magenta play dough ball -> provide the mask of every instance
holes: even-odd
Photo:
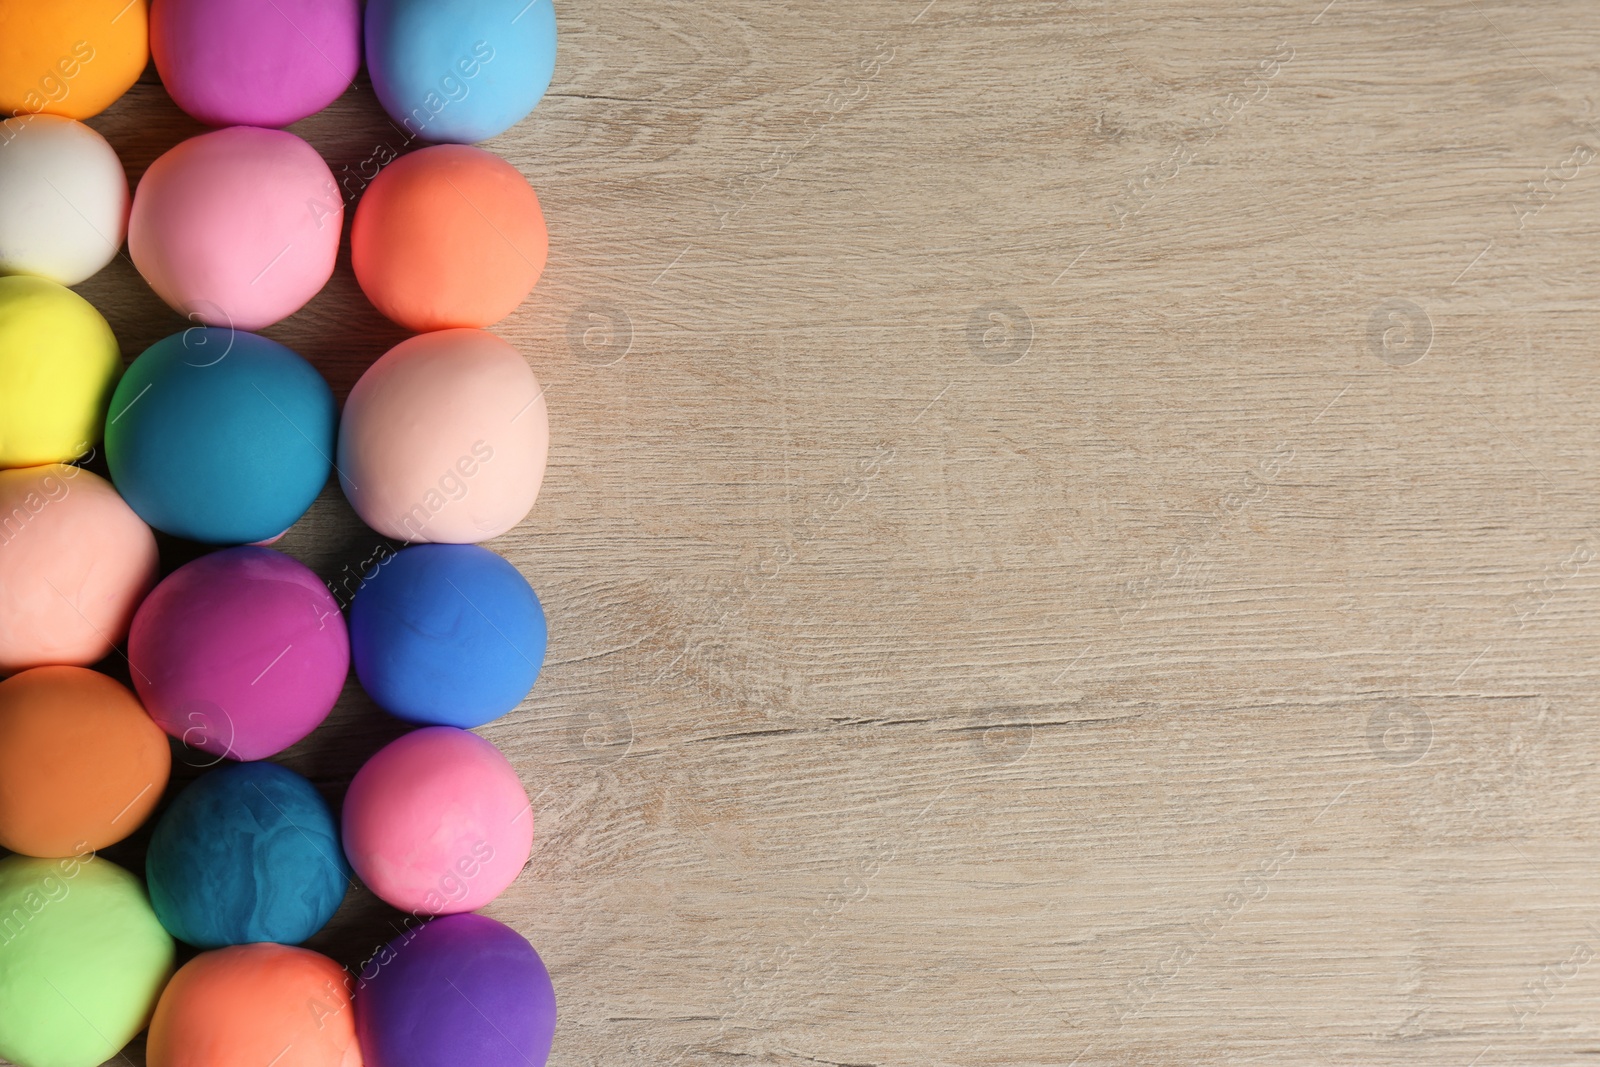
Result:
[[[149,47],[168,95],[186,112],[206,125],[282,127],[320,111],[340,96],[353,80],[360,63],[361,17],[359,0],[160,0],[151,10]]]
[[[296,312],[317,294],[333,273],[344,209],[328,167],[310,144],[287,132],[238,125],[188,139],[161,155],[147,170],[135,191],[129,224],[129,250],[137,269],[156,293],[171,307],[201,324],[257,331]]]
[[[216,551],[179,568],[155,587],[134,616],[127,651],[135,688],[152,718],[170,735],[197,749],[236,760],[258,760],[278,753],[306,736],[325,719],[339,695],[349,668],[349,637],[338,605],[323,582],[305,566],[278,551],[251,545]]]
[[[511,884],[531,854],[534,813],[514,768],[491,743],[472,733],[451,727],[428,727],[403,736],[376,752],[352,779],[342,810],[343,847],[354,871],[375,894],[392,905],[419,915],[469,912],[486,905]]]

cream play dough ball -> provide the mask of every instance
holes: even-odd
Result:
[[[0,124],[0,274],[33,274],[70,287],[89,278],[113,260],[125,237],[130,201],[127,179],[119,157],[102,136],[89,127],[69,118],[43,114],[11,118]]]

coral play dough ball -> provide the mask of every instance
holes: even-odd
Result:
[[[50,666],[31,669],[0,682],[0,846],[31,856],[64,857],[100,849],[127,837],[143,823],[160,799],[169,777],[171,760],[168,741],[127,688],[106,676],[81,667]]]
[[[174,944],[150,908],[140,880],[108,860],[93,857],[50,859],[10,856],[0,860],[0,914],[6,922],[0,956],[0,1057],[22,1067],[95,1067],[113,1058],[147,1023],[173,968]]]
[[[351,230],[352,264],[360,286],[373,305],[395,322],[419,333],[456,327],[490,327],[514,311],[538,280],[547,258],[547,231],[536,193],[516,168],[499,157],[476,147],[450,144],[434,146],[403,156],[381,171],[362,195]]]
[[[148,1067],[362,1067],[349,991],[350,977],[335,961],[309,950],[274,944],[248,944],[202,953],[178,970],[162,995],[151,1022],[146,1053]]]
[[[75,466],[55,465],[0,471],[0,674],[46,664],[90,665],[105,657],[125,637],[134,612],[157,578],[159,561],[154,535],[103,478]]]
[[[147,0],[0,0],[0,113],[52,114],[85,120],[107,108],[134,84],[149,61]]]
[[[256,760],[276,754],[308,735],[332,709],[349,670],[348,636],[339,607],[321,580],[300,562],[268,548],[246,546],[214,552],[180,567],[160,583],[139,608],[130,631],[128,653],[134,685],[151,717],[171,736],[203,751],[241,761]]]
[[[489,742],[467,731],[446,727],[428,727],[403,736],[376,752],[353,778],[342,808],[343,847],[354,871],[377,896],[396,907],[421,915],[472,911],[490,902],[511,884],[529,857],[533,836],[533,817],[528,797],[509,761]]]
[[[488,723],[514,709],[532,688],[544,657],[547,640],[545,617],[536,594],[517,568],[494,552],[476,545],[428,544],[409,547],[377,564],[367,575],[349,610],[353,663],[364,690],[385,710],[411,722],[470,728]]]
[[[197,327],[155,343],[132,363],[111,400],[106,446],[108,466],[117,489],[145,522],[169,534],[209,544],[257,543],[278,537],[305,513],[328,480],[335,438],[336,408],[331,389],[312,365],[287,347],[260,336],[221,329]]]
[[[57,116],[37,115],[12,118],[0,124],[0,274],[33,274],[64,285],[74,285],[94,275],[115,257],[125,237],[130,201],[127,179],[118,155],[98,132],[74,120]]]
[[[504,132],[528,114],[542,97],[552,78],[556,55],[556,17],[550,0],[368,0],[365,18],[367,64],[376,95],[390,117],[410,135],[432,142],[477,143]]]
[[[543,479],[549,446],[548,415],[541,387],[520,353],[502,340],[481,331],[460,329],[420,335],[401,342],[368,368],[350,392],[340,424],[337,464],[344,493],[360,517],[378,533],[403,541],[474,543],[492,538],[514,527],[531,509]]]
[[[282,127],[320,111],[339,97],[352,82],[360,64],[361,18],[359,0],[160,0],[151,11],[150,48],[164,86],[180,108],[206,125]]]
[[[156,823],[147,853],[146,872],[152,906],[165,927],[178,939],[203,949],[256,942],[301,943],[321,929],[339,908],[351,876],[342,854],[333,813],[309,781],[286,768],[266,761],[224,765],[203,775],[180,793]]]
[[[538,1067],[546,1064],[557,1020],[556,998],[547,969],[532,945],[512,928],[480,915],[454,915],[435,919],[392,940],[377,960],[361,972],[355,999],[360,1042],[368,1067]]]
[[[148,169],[135,190],[129,225],[129,252],[142,277],[169,306],[203,324],[257,331],[294,313],[318,293],[332,274],[342,226],[343,205],[328,167],[310,144],[287,132],[238,125],[191,138],[164,153]]]
[[[35,276],[0,277],[0,468],[36,465],[77,459],[100,440],[108,402],[122,369],[118,343],[105,319],[81,296],[51,281]]]

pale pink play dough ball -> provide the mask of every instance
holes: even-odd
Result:
[[[492,744],[473,733],[450,727],[428,727],[403,736],[375,753],[353,778],[342,807],[342,842],[351,867],[372,892],[391,905],[418,914],[445,914],[473,911],[493,900],[512,883],[531,854],[534,813],[514,768]]]
[[[153,534],[105,479],[74,466],[56,464],[0,471],[0,675],[40,665],[86,666],[102,659],[126,635],[133,614],[157,578],[159,559]]]
[[[289,316],[313,298],[333,273],[344,210],[331,173],[315,149],[298,137],[282,131],[240,126],[214,131],[184,141],[157,158],[137,185],[129,223],[129,251],[137,268],[156,293],[175,310],[202,324],[255,331]]]
[[[397,345],[367,369],[351,391],[340,419],[337,466],[346,496],[362,519],[380,534],[407,542],[475,543],[495,537],[516,525],[531,509],[543,480],[549,445],[548,415],[541,387],[521,354],[507,343],[481,330],[453,329],[415,336]]]

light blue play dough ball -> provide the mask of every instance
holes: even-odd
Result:
[[[366,61],[376,95],[388,114],[411,135],[425,141],[471,144],[494,137],[512,127],[534,108],[551,82],[555,62],[557,30],[552,0],[369,0],[365,16]]]
[[[337,911],[351,879],[332,811],[308,780],[284,767],[266,762],[224,764],[183,789],[155,825],[147,855],[146,872],[152,908],[166,929],[178,939],[203,949],[259,942],[298,944],[319,931]]]
[[[105,436],[107,460],[115,487],[148,525],[171,535],[210,544],[244,544],[269,540],[283,533],[310,507],[329,477],[335,444],[336,406],[330,387],[314,367],[292,350],[268,338],[229,329],[197,327],[168,337],[151,346],[129,366],[111,400]]]

